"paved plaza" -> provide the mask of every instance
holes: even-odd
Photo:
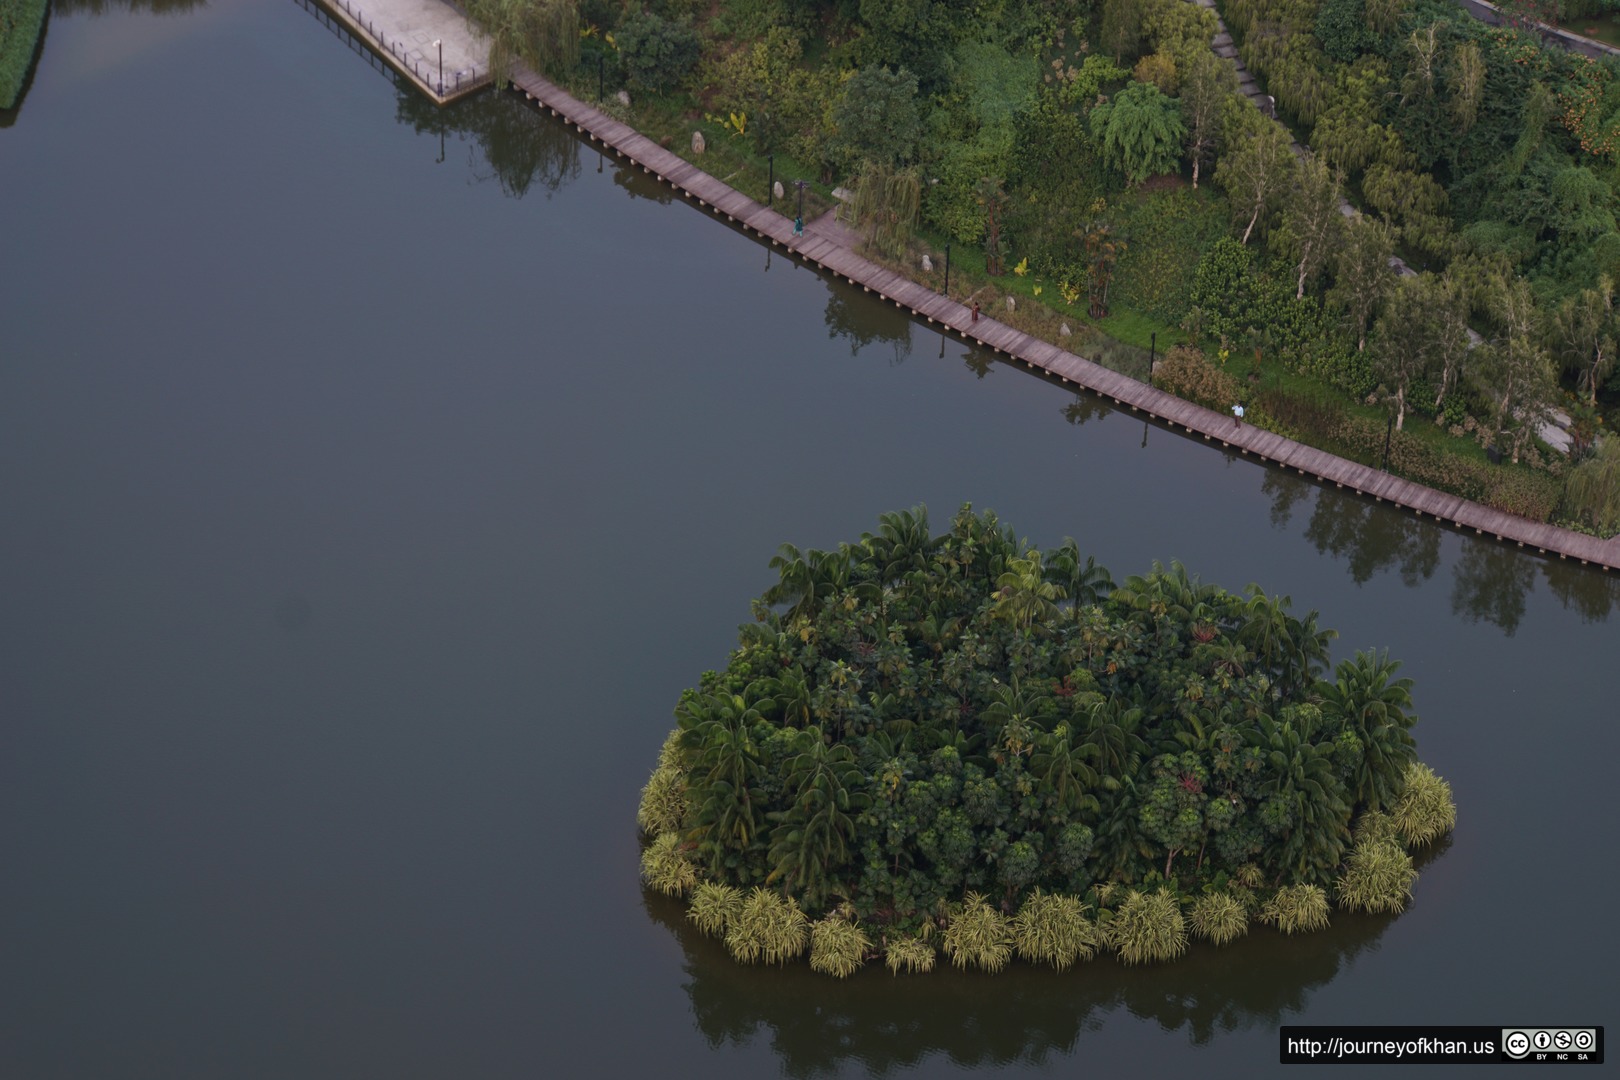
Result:
[[[489,38],[471,26],[462,13],[442,0],[321,0],[322,6],[415,83],[427,95],[442,105],[487,84],[491,78],[487,67]]]

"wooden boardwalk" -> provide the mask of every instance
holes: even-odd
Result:
[[[520,65],[512,73],[513,83],[530,99],[703,207],[802,259],[882,297],[918,317],[1064,383],[1081,387],[1116,404],[1261,460],[1458,527],[1548,554],[1620,571],[1620,537],[1605,540],[1515,516],[1340,458],[1186,401],[1118,373],[982,315],[975,321],[969,308],[862,257],[849,248],[815,235],[794,236],[792,220],[762,205],[594,107],[575,98]]]

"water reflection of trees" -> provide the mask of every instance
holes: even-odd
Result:
[[[1077,393],[1069,403],[1062,410],[1065,419],[1072,425],[1082,426],[1092,420],[1106,416],[1112,411],[1102,398],[1092,394]]]
[[[1354,581],[1362,585],[1378,572],[1394,570],[1409,588],[1429,579],[1438,567],[1443,527],[1395,508],[1327,491],[1307,479],[1267,468],[1261,490],[1272,498],[1271,520],[1274,527],[1284,528],[1311,493],[1316,493],[1304,535],[1319,552],[1343,560]],[[1605,621],[1620,603],[1620,578],[1567,560],[1534,557],[1515,547],[1469,535],[1453,568],[1452,612],[1460,618],[1493,624],[1512,637],[1522,620],[1539,575],[1564,608],[1577,610],[1584,622]]]
[[[1363,584],[1378,572],[1395,569],[1405,584],[1413,587],[1432,576],[1439,563],[1440,530],[1412,516],[1360,498],[1317,498],[1304,534],[1319,552],[1344,560],[1355,583]],[[1271,521],[1279,529],[1290,521],[1294,507],[1314,486],[1307,480],[1284,473],[1279,469],[1266,469],[1261,489],[1273,497]]]
[[[961,1067],[1039,1063],[1072,1052],[1083,1033],[1120,1008],[1205,1044],[1218,1033],[1256,1027],[1275,1027],[1303,1009],[1310,991],[1335,977],[1349,958],[1372,948],[1394,917],[1336,914],[1328,931],[1289,938],[1256,926],[1244,940],[1222,950],[1199,944],[1177,963],[1131,969],[1106,956],[1062,973],[1018,963],[997,976],[958,972],[943,961],[930,975],[895,978],[880,964],[871,964],[846,981],[816,975],[803,962],[782,968],[745,966],[733,962],[720,942],[697,933],[678,902],[649,892],[644,901],[650,916],[677,936],[685,954],[688,992],[699,1028],[712,1046],[747,1043],[765,1029],[787,1075],[796,1077],[832,1073],[852,1061],[875,1074],[912,1066],[927,1056],[942,1054]]]
[[[496,180],[506,194],[518,199],[537,189],[548,198],[581,175],[580,142],[559,124],[549,122],[515,95],[494,91],[480,92],[442,109],[397,77],[396,119],[421,134],[437,135],[466,145],[471,174],[480,182]]]
[[[913,324],[909,315],[902,310],[885,303],[872,303],[865,293],[835,282],[830,284],[824,319],[829,338],[845,340],[849,344],[852,357],[868,346],[877,343],[889,344],[892,349],[891,364],[899,365],[911,354]]]
[[[207,5],[208,0],[52,0],[52,9],[57,13],[68,16],[82,14],[97,16],[113,12],[128,12],[162,14],[183,14]]]

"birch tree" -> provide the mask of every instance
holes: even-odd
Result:
[[[1205,50],[1192,54],[1181,81],[1180,94],[1183,121],[1186,128],[1186,151],[1192,166],[1192,187],[1197,189],[1202,165],[1212,157],[1220,135],[1223,106],[1227,98],[1237,90],[1236,70],[1229,61]]]
[[[1365,215],[1359,215],[1345,222],[1343,241],[1334,254],[1336,282],[1328,294],[1329,300],[1345,310],[1347,321],[1357,336],[1358,351],[1365,350],[1369,328],[1375,311],[1397,280],[1388,263],[1394,252],[1394,232],[1386,223]]]
[[[1296,299],[1303,298],[1307,284],[1328,261],[1344,228],[1345,219],[1341,206],[1339,175],[1312,152],[1306,151],[1296,168],[1292,185],[1284,197],[1281,228],[1274,238],[1274,246],[1294,262],[1297,280]]]
[[[1260,124],[1239,124],[1236,138],[1228,136],[1228,150],[1218,162],[1214,180],[1228,193],[1236,220],[1246,220],[1240,241],[1245,246],[1256,229],[1275,208],[1292,182],[1297,168],[1290,137],[1281,125],[1263,118],[1245,102]]]

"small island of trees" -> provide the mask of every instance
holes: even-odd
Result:
[[[808,950],[813,968],[840,976],[881,955],[893,972],[930,970],[940,949],[958,965],[997,971],[1015,955],[1061,968],[1108,948],[1127,964],[1176,958],[1193,935],[1222,946],[1243,935],[1256,919],[1289,934],[1327,926],[1330,906],[1373,912],[1402,911],[1416,876],[1409,852],[1450,832],[1456,816],[1448,785],[1415,759],[1411,683],[1385,654],[1359,653],[1328,671],[1330,630],[1252,585],[1241,595],[1201,582],[1176,561],[1118,583],[1070,540],[1043,552],[989,513],[962,507],[943,536],[931,535],[925,508],[883,515],[877,532],[825,552],[784,545],[770,563],[780,579],[756,600],[728,666],[684,692],[637,817],[648,837],[641,869],[650,888],[690,899],[689,917],[744,962],[784,962]]]

